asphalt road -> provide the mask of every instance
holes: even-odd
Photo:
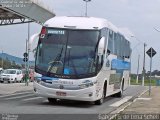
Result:
[[[116,106],[112,105],[115,104],[120,101],[122,101],[127,97],[134,97],[143,92],[146,88],[147,87],[137,86],[130,86],[125,92],[124,90],[124,94],[122,98],[111,97],[107,97],[102,105],[99,106],[89,102],[71,101],[59,101],[55,104],[51,104],[44,98],[38,97],[34,95],[32,91],[20,92],[9,95],[0,95],[0,112],[1,114],[0,119],[5,120],[2,118],[9,117],[6,115],[18,115],[18,120],[32,120],[32,119],[36,120],[40,117],[40,120],[50,120],[54,118],[53,120],[94,120],[99,119],[102,117],[98,115],[102,113],[108,114],[118,108],[120,106]],[[17,117],[15,116],[10,116],[13,117]]]

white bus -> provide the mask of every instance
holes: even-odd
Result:
[[[35,64],[35,73],[34,92],[39,96],[47,97],[49,102],[55,102],[59,99],[75,100],[82,101],[91,101],[99,105],[103,103],[104,98],[113,94],[118,97],[121,97],[123,92],[127,87],[129,83],[130,65],[130,54],[131,52],[130,43],[124,35],[111,23],[104,19],[89,17],[54,17],[46,22],[43,27],[39,35],[39,39],[37,47],[35,57],[36,57]],[[34,39],[34,37],[31,38]]]

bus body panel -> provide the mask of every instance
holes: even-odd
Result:
[[[101,37],[105,37],[105,50],[104,50],[104,54],[98,58],[97,62],[99,62],[104,63],[102,65],[98,72],[95,76],[92,76],[92,77],[80,78],[80,79],[70,79],[70,78],[66,79],[65,78],[54,78],[54,77],[45,76],[38,73],[35,74],[35,78],[36,79],[34,83],[34,90],[36,95],[48,98],[56,98],[56,99],[69,99],[69,100],[94,101],[101,99],[103,95],[103,91],[105,87],[105,97],[109,96],[110,95],[121,92],[127,88],[129,84],[129,78],[131,77],[129,75],[130,74],[130,60],[129,60],[129,50],[126,56],[119,56],[113,53],[108,53],[109,40],[110,31],[117,34],[116,35],[113,35],[114,37],[112,39],[115,39],[116,35],[119,35],[120,37],[123,37],[123,39],[127,40],[127,37],[120,32],[114,25],[108,21],[104,19],[92,18],[92,17],[56,17],[49,20],[44,24],[44,27],[47,27],[47,28],[56,28],[56,29],[70,30],[70,31],[75,30],[85,31],[85,30],[98,30],[98,31],[102,31],[104,29],[105,35],[101,35]],[[128,45],[128,48],[130,47],[129,40],[128,43],[125,43],[125,45]],[[71,49],[71,47],[66,45],[66,51],[67,49]],[[68,70],[65,71],[65,74],[68,74],[69,72]],[[79,88],[79,87],[83,87],[83,83],[85,83],[84,88]],[[92,84],[91,86],[88,87],[86,87],[86,84],[89,85]],[[63,31],[60,31],[59,33],[64,34],[64,32]],[[117,43],[118,45],[117,47],[121,46],[118,43],[122,44],[119,42]],[[73,83],[69,85],[67,82],[68,80],[70,83]],[[86,83],[86,80],[90,82],[89,84],[88,83]],[[116,47],[116,45],[113,46],[114,49]],[[63,46],[61,50],[63,51]],[[119,51],[117,51],[117,54],[118,54]],[[122,49],[122,47],[118,49]],[[54,79],[58,79],[58,80],[54,80]],[[52,31],[52,32],[55,32],[55,31]],[[97,46],[99,41],[97,43]]]

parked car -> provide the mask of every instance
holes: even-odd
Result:
[[[4,70],[0,77],[0,81],[2,82],[6,82],[5,81],[9,83],[12,82],[22,82],[23,74],[22,76],[22,71],[18,69],[8,69]]]

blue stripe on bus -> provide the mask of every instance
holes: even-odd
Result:
[[[111,62],[111,69],[116,70],[129,70],[131,65],[129,64],[131,63],[121,60],[117,59],[113,59]]]
[[[56,78],[43,76],[41,77],[36,77],[42,80],[59,80],[59,78]]]

